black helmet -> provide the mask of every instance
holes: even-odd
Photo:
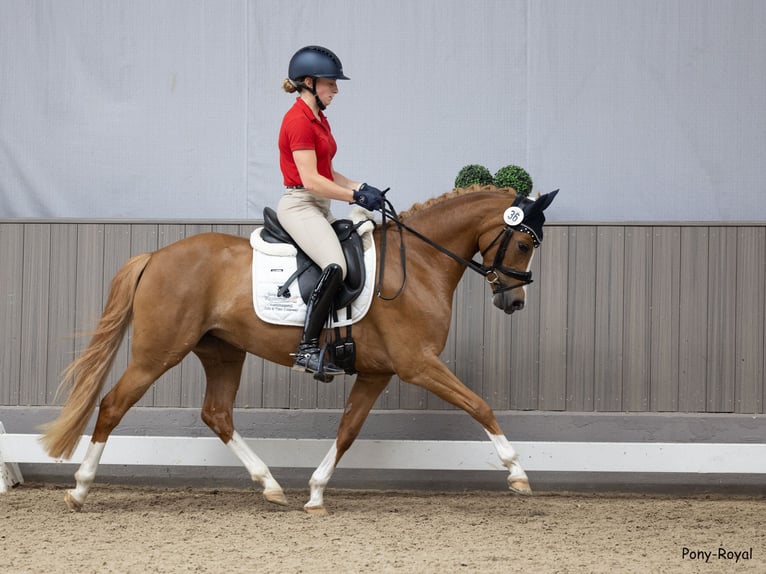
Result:
[[[326,48],[318,46],[306,46],[297,51],[290,60],[288,71],[288,77],[291,81],[296,82],[306,77],[339,79],[342,80],[350,79],[343,74],[342,64],[339,58],[330,50]]]

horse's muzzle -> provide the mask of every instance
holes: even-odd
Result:
[[[516,311],[521,311],[524,307],[525,303],[523,294],[517,294],[513,292],[517,290],[512,290],[494,294],[492,299],[494,306],[502,310],[507,314],[511,314]]]

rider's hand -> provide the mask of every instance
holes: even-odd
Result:
[[[353,197],[354,201],[352,202],[370,211],[374,211],[383,208],[384,192],[363,182],[356,191],[354,189]]]

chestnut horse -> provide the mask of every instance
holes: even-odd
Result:
[[[102,400],[92,438],[76,475],[76,487],[64,496],[70,510],[80,510],[92,484],[106,441],[125,414],[161,375],[192,352],[201,360],[207,380],[201,418],[243,463],[253,480],[261,483],[266,500],[286,505],[285,494],[266,466],[233,427],[233,406],[247,352],[288,367],[301,334],[300,328],[272,325],[261,320],[254,314],[251,264],[253,255],[248,239],[219,233],[205,233],[180,240],[154,252],[133,256],[114,277],[106,306],[87,349],[65,370],[62,385],[72,385],[59,417],[48,425],[41,440],[52,458],[70,458],[93,411],[118,348],[132,319],[133,333],[129,364],[119,380]],[[531,493],[528,479],[488,404],[463,384],[439,359],[448,335],[454,291],[467,267],[484,274],[492,290],[494,305],[509,314],[524,307],[525,285],[531,281],[529,269],[534,250],[542,239],[543,213],[557,192],[542,195],[534,201],[516,195],[514,190],[475,186],[466,190],[454,190],[401,214],[398,221],[405,231],[395,234],[397,222],[389,221],[374,231],[380,265],[387,269],[380,292],[390,294],[398,292],[406,275],[406,285],[396,298],[376,297],[367,314],[355,327],[357,376],[346,403],[334,444],[310,479],[310,499],[304,507],[308,513],[325,514],[324,490],[341,457],[351,447],[374,403],[395,373],[407,383],[422,387],[470,414],[484,428],[508,472],[508,488],[519,493]],[[399,256],[404,243],[406,274]],[[479,251],[484,263],[471,259]],[[381,258],[381,239],[387,239]]]

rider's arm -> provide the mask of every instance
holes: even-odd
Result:
[[[341,174],[333,170],[333,175],[337,181],[332,181],[318,173],[316,152],[310,148],[305,150],[294,150],[292,154],[303,186],[311,192],[323,197],[344,201],[351,204],[354,200],[352,191],[360,184],[347,178]]]
[[[355,181],[348,178],[344,175],[336,171],[333,166],[332,170],[333,176],[333,180],[338,184],[345,188],[357,190],[362,183]]]

